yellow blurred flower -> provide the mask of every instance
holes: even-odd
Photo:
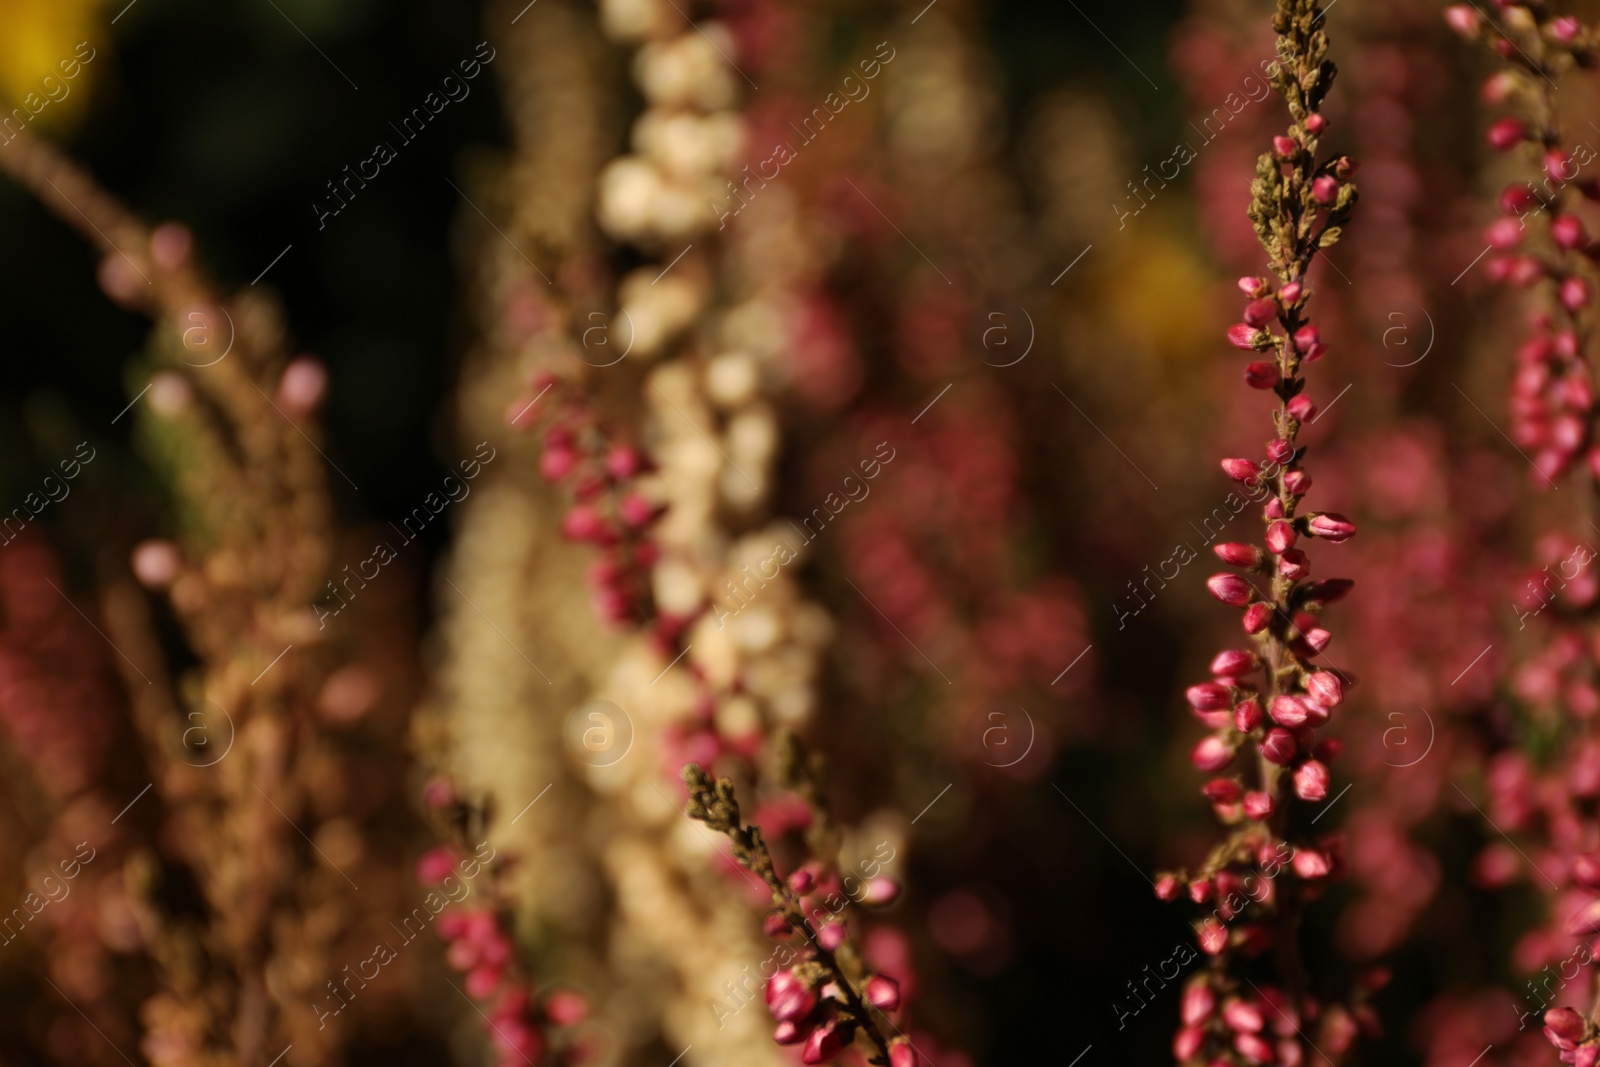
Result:
[[[33,124],[57,127],[80,116],[87,99],[87,84],[92,76],[93,62],[84,62],[86,57],[99,58],[105,41],[100,0],[0,0],[0,101],[8,112],[26,103]]]

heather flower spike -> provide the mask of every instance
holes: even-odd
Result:
[[[1300,435],[1318,410],[1305,391],[1304,368],[1330,351],[1319,327],[1308,319],[1307,275],[1319,250],[1335,244],[1356,200],[1353,162],[1342,156],[1318,160],[1319,137],[1327,127],[1319,109],[1336,71],[1328,60],[1323,7],[1315,0],[1279,0],[1274,26],[1280,38],[1273,86],[1288,104],[1292,125],[1259,158],[1249,214],[1278,286],[1264,279],[1240,280],[1249,301],[1227,338],[1234,346],[1271,356],[1250,364],[1244,377],[1251,388],[1271,391],[1277,403],[1264,456],[1223,459],[1224,474],[1262,492],[1261,543],[1216,545],[1217,558],[1243,572],[1212,575],[1205,584],[1217,601],[1243,610],[1243,626],[1255,647],[1220,651],[1211,662],[1212,679],[1189,687],[1186,700],[1209,731],[1191,751],[1191,763],[1213,778],[1202,791],[1231,829],[1196,870],[1163,873],[1157,883],[1158,897],[1208,902],[1194,925],[1199,946],[1214,962],[1186,990],[1174,1055],[1183,1065],[1322,1062],[1317,1045],[1348,1049],[1352,1035],[1326,1032],[1353,1012],[1312,999],[1295,944],[1302,911],[1338,869],[1336,840],[1306,840],[1296,808],[1325,801],[1330,793],[1332,748],[1317,744],[1314,734],[1345,700],[1348,678],[1318,659],[1332,638],[1316,614],[1349,588],[1343,578],[1308,582],[1315,542],[1341,542],[1356,534],[1355,523],[1334,512],[1300,512],[1301,499],[1311,487]],[[1234,959],[1268,952],[1278,971],[1272,980],[1235,974]],[[1279,1019],[1309,1020],[1298,1026],[1277,1026]]]

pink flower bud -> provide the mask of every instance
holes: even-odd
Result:
[[[868,1002],[883,1012],[892,1013],[901,1006],[901,992],[899,984],[891,977],[879,974],[869,978],[864,988],[865,995]]]
[[[1485,230],[1485,239],[1493,249],[1500,251],[1508,251],[1516,247],[1521,242],[1524,232],[1522,224],[1515,218],[1502,218],[1494,221]]]
[[[1309,651],[1307,655],[1316,655],[1321,653],[1331,641],[1332,636],[1330,632],[1320,627],[1313,627],[1302,631],[1301,641]]]
[[[1251,791],[1246,793],[1243,799],[1243,808],[1246,815],[1253,820],[1262,821],[1269,819],[1275,809],[1275,803],[1272,797],[1267,793],[1258,791]]]
[[[1314,536],[1336,543],[1345,541],[1355,534],[1356,526],[1345,517],[1336,513],[1317,513],[1310,516],[1307,521],[1308,531]]]
[[[1267,628],[1271,621],[1272,611],[1269,605],[1258,603],[1252,605],[1246,609],[1242,621],[1245,632],[1252,635],[1258,634]]]
[[[1236,1033],[1233,1046],[1250,1064],[1263,1065],[1272,1063],[1275,1056],[1274,1048],[1268,1041],[1253,1033]]]
[[[1600,900],[1592,902],[1569,918],[1564,926],[1567,934],[1573,937],[1588,937],[1600,932]]]
[[[1270,335],[1252,326],[1248,323],[1239,323],[1230,327],[1227,332],[1227,340],[1236,347],[1246,351],[1252,351],[1266,347],[1270,340]]]
[[[1204,1043],[1204,1032],[1199,1026],[1184,1026],[1177,1031],[1173,1041],[1172,1050],[1174,1059],[1181,1063],[1185,1063],[1195,1058]]]
[[[1277,301],[1269,297],[1264,297],[1252,301],[1246,305],[1243,316],[1246,325],[1259,329],[1268,325],[1277,319],[1280,309]]]
[[[1569,1007],[1557,1007],[1546,1012],[1544,1018],[1545,1026],[1562,1038],[1575,1044],[1584,1037],[1586,1030],[1584,1018],[1575,1010]]]
[[[1265,537],[1268,548],[1275,553],[1280,554],[1290,548],[1295,544],[1297,537],[1292,525],[1288,521],[1276,520],[1269,524]]]
[[[1233,716],[1235,728],[1242,733],[1249,733],[1260,725],[1264,717],[1262,706],[1258,700],[1247,700],[1240,703],[1235,707]]]
[[[1213,711],[1229,707],[1232,703],[1232,696],[1230,686],[1214,681],[1189,687],[1186,691],[1186,700],[1197,711]]]
[[[1230,606],[1243,607],[1249,604],[1253,596],[1253,589],[1245,579],[1237,575],[1226,573],[1219,573],[1208,578],[1206,584],[1208,589],[1219,601]]]
[[[1197,940],[1203,951],[1212,956],[1219,954],[1226,946],[1227,938],[1227,930],[1214,918],[1207,918],[1202,922],[1197,930]]]
[[[1294,771],[1294,786],[1297,794],[1300,798],[1309,802],[1321,801],[1326,798],[1330,777],[1328,767],[1316,760],[1311,758]]]
[[[1291,865],[1297,875],[1306,880],[1313,880],[1325,877],[1331,872],[1331,863],[1323,853],[1308,847],[1301,847],[1295,853],[1291,861]]]
[[[1483,17],[1476,9],[1469,5],[1453,5],[1446,8],[1444,14],[1447,23],[1454,32],[1464,37],[1471,37],[1479,31]]]
[[[866,904],[872,906],[886,906],[898,899],[902,890],[901,884],[896,880],[884,877],[872,878],[867,882],[862,900]]]
[[[801,1058],[803,1064],[816,1064],[826,1062],[837,1056],[842,1049],[843,1043],[835,1021],[829,1020],[813,1030],[805,1042]]]
[[[1577,167],[1571,164],[1571,159],[1558,148],[1550,148],[1544,156],[1544,165],[1547,176],[1555,182],[1567,182],[1577,175]]]
[[[817,995],[789,970],[780,970],[766,984],[765,999],[770,1012],[778,1022],[796,1021],[810,1014],[817,1004]]]
[[[810,1024],[798,1024],[792,1021],[779,1022],[773,1033],[773,1041],[780,1046],[789,1046],[801,1043],[811,1032]]]
[[[1563,214],[1551,221],[1551,236],[1560,247],[1567,249],[1577,248],[1586,243],[1587,237],[1582,221],[1574,215]],[[1504,223],[1511,220],[1498,220]]]
[[[323,364],[311,356],[299,356],[289,363],[280,380],[278,390],[278,405],[292,418],[303,417],[313,412],[325,396],[328,383],[328,374]]]
[[[1290,415],[1300,422],[1306,422],[1313,418],[1318,410],[1316,405],[1307,394],[1301,393],[1291,398],[1287,403],[1286,408]]]
[[[1259,662],[1254,654],[1246,650],[1231,649],[1219,652],[1210,665],[1211,672],[1215,675],[1232,678],[1251,673],[1258,668]]]
[[[1600,890],[1600,855],[1594,854],[1578,856],[1572,863],[1571,871],[1574,882],[1581,887],[1592,891]]]
[[[1307,689],[1312,698],[1319,703],[1329,707],[1336,707],[1342,703],[1344,698],[1342,681],[1336,674],[1326,671],[1317,671],[1309,675],[1306,682]]]
[[[1155,891],[1158,899],[1168,902],[1176,901],[1182,892],[1182,884],[1174,875],[1166,874],[1158,877],[1155,886]]]
[[[1232,999],[1225,1004],[1222,1012],[1223,1018],[1229,1028],[1237,1032],[1258,1033],[1264,1028],[1265,1021],[1259,1006],[1242,1000]]]
[[[1304,552],[1298,549],[1289,549],[1281,554],[1278,569],[1279,573],[1292,581],[1298,581],[1308,576],[1310,572],[1310,561]]]
[[[542,476],[547,480],[553,482],[562,480],[573,470],[576,460],[576,453],[568,448],[547,447],[540,456],[539,469]]]
[[[1237,283],[1240,290],[1246,295],[1252,297],[1260,297],[1268,291],[1268,282],[1266,278],[1257,276],[1244,276],[1239,278]]]
[[[820,946],[830,952],[839,948],[847,939],[847,931],[843,924],[830,921],[817,930],[817,941]]]
[[[1314,112],[1305,119],[1304,124],[1308,131],[1314,134],[1320,134],[1327,126],[1328,122],[1324,116],[1319,112]]]
[[[1498,198],[1498,206],[1503,213],[1510,216],[1522,216],[1539,204],[1539,199],[1526,183],[1521,184],[1513,183],[1504,188]]]
[[[1225,474],[1233,480],[1242,483],[1259,476],[1261,472],[1257,464],[1247,459],[1241,458],[1226,458],[1221,461],[1221,466]]]
[[[1260,746],[1261,755],[1270,762],[1282,766],[1287,766],[1294,758],[1298,751],[1298,746],[1294,736],[1289,730],[1274,726],[1267,734]]]
[[[643,496],[636,492],[629,492],[620,501],[618,510],[623,522],[633,529],[639,529],[648,524],[655,514],[654,506]]]
[[[440,845],[428,850],[419,858],[415,871],[415,877],[419,884],[426,886],[437,886],[452,873],[456,862],[456,851],[449,846]]]
[[[803,866],[793,871],[788,877],[787,881],[790,889],[798,895],[803,896],[809,893],[815,885],[815,879],[812,871]]]
[[[1181,1001],[1180,1016],[1184,1025],[1190,1027],[1197,1026],[1210,1018],[1215,1009],[1215,997],[1210,987],[1203,980],[1189,985],[1185,990]]]
[[[499,985],[503,974],[501,968],[480,966],[468,972],[464,981],[465,993],[474,1000],[487,1000]]]
[[[1561,282],[1559,294],[1561,303],[1570,311],[1576,311],[1589,304],[1591,289],[1586,279],[1576,276],[1569,276]]]
[[[777,939],[786,938],[794,933],[794,929],[780,913],[774,913],[767,916],[763,922],[763,932],[766,937]]]
[[[1337,198],[1339,190],[1339,181],[1331,175],[1323,175],[1314,179],[1312,183],[1312,195],[1317,202],[1325,205],[1333,203]]]
[[[1275,463],[1282,464],[1289,459],[1294,450],[1287,440],[1279,438],[1267,443],[1265,447],[1268,457]]]
[[[604,522],[594,508],[586,504],[577,504],[563,518],[561,528],[565,537],[577,541],[597,541],[603,539],[606,529]]]
[[[1320,342],[1320,328],[1314,325],[1306,325],[1296,331],[1293,337],[1296,348],[1303,353],[1310,349],[1313,345]]]
[[[1490,125],[1486,133],[1486,140],[1491,147],[1500,152],[1509,151],[1528,137],[1527,127],[1521,119],[1508,116],[1497,120]]]
[[[1308,713],[1305,703],[1294,695],[1279,695],[1273,699],[1269,709],[1269,713],[1274,722],[1284,727],[1294,729],[1304,725],[1308,717]]]
[[[1263,516],[1267,519],[1279,519],[1284,517],[1285,513],[1281,499],[1274,497],[1269,499],[1263,510]]]
[[[892,1040],[890,1046],[890,1067],[918,1067],[918,1055],[908,1041]]]
[[[633,448],[626,446],[615,446],[606,456],[606,468],[611,477],[619,480],[629,478],[639,472],[641,465],[638,454]]]
[[[1210,781],[1203,786],[1201,792],[1209,801],[1215,804],[1232,802],[1238,799],[1242,792],[1242,788],[1236,780],[1228,778],[1218,778]]]
[[[1239,567],[1254,568],[1260,564],[1260,551],[1253,546],[1235,542],[1217,544],[1213,550],[1219,559],[1228,564]]]
[[[1295,140],[1282,134],[1273,137],[1273,150],[1280,157],[1287,158],[1295,154],[1299,146]]]
[[[1234,757],[1235,749],[1222,738],[1213,734],[1202,739],[1191,753],[1191,763],[1200,770],[1208,773],[1219,771],[1228,765]]]
[[[1576,39],[1582,28],[1580,21],[1574,16],[1563,16],[1554,19],[1545,27],[1551,38],[1562,44],[1569,44]]]
[[[1268,361],[1254,361],[1246,365],[1244,376],[1246,384],[1251,388],[1262,390],[1274,388],[1281,380],[1281,370],[1276,362]]]
[[[572,991],[562,990],[550,995],[545,1004],[546,1014],[553,1023],[559,1026],[570,1026],[582,1021],[588,1014],[588,1000],[582,995]]]

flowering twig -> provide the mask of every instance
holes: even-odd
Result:
[[[1195,903],[1218,902],[1212,915],[1196,924],[1200,945],[1214,959],[1211,968],[1189,982],[1173,1053],[1182,1062],[1301,1063],[1309,1057],[1304,1040],[1326,1059],[1349,1049],[1366,1009],[1325,1008],[1310,994],[1298,951],[1297,932],[1301,907],[1318,895],[1340,862],[1336,838],[1291,842],[1290,812],[1283,783],[1292,779],[1293,794],[1307,803],[1326,799],[1337,741],[1316,741],[1315,732],[1342,702],[1350,679],[1338,669],[1316,665],[1332,636],[1318,621],[1321,608],[1349,592],[1349,580],[1308,581],[1312,564],[1297,542],[1304,536],[1342,543],[1356,527],[1339,514],[1298,510],[1311,485],[1298,435],[1318,410],[1306,391],[1304,368],[1327,352],[1318,327],[1308,321],[1306,275],[1317,252],[1335,243],[1355,202],[1354,163],[1342,155],[1318,162],[1317,147],[1328,122],[1319,109],[1334,77],[1318,0],[1280,0],[1273,25],[1280,38],[1271,82],[1289,106],[1293,124],[1258,161],[1249,214],[1278,282],[1276,292],[1266,278],[1242,278],[1239,284],[1249,299],[1242,322],[1228,330],[1229,341],[1243,350],[1272,355],[1246,366],[1246,384],[1275,394],[1279,402],[1264,464],[1243,457],[1222,460],[1223,472],[1255,493],[1267,488],[1265,549],[1242,543],[1219,544],[1216,555],[1245,573],[1220,573],[1207,580],[1208,588],[1221,602],[1240,609],[1255,649],[1225,649],[1211,662],[1212,680],[1189,688],[1186,698],[1210,731],[1191,754],[1197,768],[1223,773],[1251,743],[1258,757],[1251,771],[1214,778],[1202,791],[1232,831],[1196,872],[1162,875],[1156,890],[1164,899],[1176,899],[1185,884]],[[1233,955],[1254,956],[1273,950],[1280,984],[1263,988],[1229,971]],[[1320,1022],[1318,1041],[1304,1037],[1303,1026]],[[1230,929],[1227,924],[1248,911],[1253,918]]]

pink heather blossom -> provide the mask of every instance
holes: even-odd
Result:
[[[1212,711],[1230,707],[1232,703],[1231,690],[1229,686],[1216,682],[1209,682],[1191,686],[1186,692],[1186,699],[1196,711]]]
[[[890,1067],[918,1067],[918,1056],[909,1040],[903,1041],[891,1041],[890,1052]]]
[[[1215,804],[1226,804],[1237,800],[1242,792],[1242,788],[1236,780],[1229,778],[1218,778],[1212,780],[1202,787],[1202,794],[1210,801]]]
[[[1237,567],[1254,568],[1261,563],[1261,551],[1253,546],[1235,542],[1219,543],[1213,547],[1214,554],[1224,562]]]
[[[1203,951],[1210,955],[1218,955],[1226,946],[1228,937],[1227,930],[1215,918],[1206,918],[1197,932],[1197,939]]]
[[[1309,559],[1304,552],[1298,549],[1289,549],[1282,553],[1279,564],[1278,572],[1289,579],[1297,581],[1308,576],[1310,572]]]
[[[1574,16],[1561,16],[1552,20],[1547,24],[1546,29],[1554,40],[1564,44],[1569,44],[1575,40],[1581,31],[1583,24]]]
[[[1257,634],[1266,629],[1270,623],[1272,615],[1272,609],[1267,604],[1253,604],[1245,610],[1242,622],[1245,632],[1252,635]]]
[[[1331,864],[1328,858],[1321,852],[1308,847],[1301,847],[1295,853],[1291,861],[1291,865],[1297,875],[1306,880],[1313,880],[1325,877],[1331,872]]]
[[[1290,399],[1286,407],[1290,414],[1297,420],[1303,422],[1309,421],[1315,416],[1317,409],[1316,405],[1307,394],[1301,393]]]
[[[1246,365],[1244,376],[1247,385],[1252,388],[1264,390],[1274,388],[1281,380],[1281,370],[1275,362],[1265,361],[1254,361]]]
[[[773,1041],[780,1046],[788,1046],[801,1043],[809,1036],[811,1029],[809,1025],[803,1025],[790,1021],[779,1022],[773,1032]]]
[[[1281,726],[1294,729],[1304,725],[1309,717],[1305,703],[1297,696],[1284,694],[1274,698],[1269,708],[1269,714],[1273,720]]]
[[[774,1019],[780,1022],[796,1021],[810,1014],[817,1004],[816,994],[801,981],[792,971],[784,970],[777,972],[767,983],[765,994],[766,1003]]]
[[[1581,220],[1574,215],[1562,214],[1552,220],[1550,228],[1552,237],[1559,246],[1566,249],[1575,249],[1585,244],[1587,240],[1585,229]]]
[[[1311,476],[1302,470],[1293,470],[1285,474],[1283,478],[1283,484],[1290,493],[1296,496],[1301,496],[1308,492],[1313,483]]]
[[[1502,218],[1494,221],[1485,229],[1485,239],[1493,249],[1500,251],[1508,251],[1520,244],[1525,232],[1524,227],[1516,218]]]
[[[1470,5],[1453,5],[1445,9],[1444,16],[1450,28],[1463,37],[1469,37],[1475,35],[1481,27],[1482,17],[1478,10]]]
[[[1252,301],[1245,307],[1243,317],[1246,325],[1259,329],[1268,325],[1277,319],[1280,310],[1278,302],[1274,299],[1269,297],[1264,297]]]
[[[1305,119],[1304,124],[1309,132],[1315,134],[1319,134],[1328,126],[1328,120],[1319,112],[1314,112]]]
[[[1293,734],[1288,730],[1277,726],[1269,730],[1260,747],[1262,756],[1270,762],[1286,767],[1298,753],[1298,745]]]
[[[1241,733],[1250,733],[1260,725],[1264,717],[1264,712],[1260,702],[1254,699],[1240,702],[1234,709],[1234,725]]]
[[[1273,137],[1273,150],[1280,157],[1286,158],[1295,154],[1299,147],[1298,143],[1290,137],[1282,135],[1278,135]]]
[[[1294,785],[1296,793],[1300,798],[1309,802],[1317,802],[1326,798],[1330,777],[1328,767],[1316,760],[1311,758],[1294,771]]]
[[[1234,749],[1225,741],[1214,734],[1202,739],[1191,753],[1191,762],[1200,770],[1210,772],[1219,771],[1230,763],[1234,756]]]
[[[1251,791],[1246,793],[1243,799],[1243,810],[1248,817],[1257,821],[1262,821],[1270,817],[1275,809],[1275,802],[1269,794],[1258,791]]]
[[[1272,1063],[1275,1055],[1272,1045],[1254,1033],[1236,1033],[1234,1041],[1235,1048],[1249,1063],[1260,1065]]]
[[[1519,118],[1509,116],[1500,118],[1491,124],[1486,133],[1486,140],[1491,147],[1498,151],[1505,152],[1515,147],[1528,138],[1528,130],[1525,123]]]
[[[865,997],[870,1004],[884,1012],[895,1012],[901,1004],[901,992],[899,984],[891,977],[879,974],[868,979],[864,989]]]
[[[1253,351],[1265,347],[1270,340],[1270,335],[1252,326],[1248,323],[1238,323],[1228,329],[1227,334],[1227,340],[1236,347],[1246,351]]]
[[[1185,990],[1180,1004],[1180,1016],[1185,1026],[1192,1027],[1197,1026],[1210,1018],[1215,1009],[1215,997],[1209,985],[1202,981],[1190,984]]]
[[[1243,607],[1250,603],[1253,596],[1253,590],[1248,581],[1236,575],[1227,573],[1219,573],[1208,578],[1206,584],[1210,592],[1222,603],[1237,607]]]
[[[1172,1047],[1173,1058],[1180,1062],[1190,1062],[1201,1049],[1205,1036],[1203,1031],[1200,1027],[1191,1025],[1180,1028],[1175,1035]]]
[[[873,906],[886,906],[898,899],[902,890],[900,882],[894,879],[883,877],[877,877],[869,880],[866,884],[862,899],[863,903]]]
[[[1585,279],[1574,275],[1563,280],[1560,285],[1559,296],[1562,305],[1570,311],[1575,312],[1587,305],[1590,299],[1591,288],[1589,282]]]
[[[1259,477],[1262,472],[1257,464],[1247,459],[1241,458],[1229,458],[1221,460],[1221,466],[1225,474],[1235,481],[1243,483]]]
[[[1240,290],[1246,295],[1252,297],[1259,297],[1268,291],[1269,285],[1267,279],[1257,276],[1245,276],[1239,278],[1237,283]]]
[[[1572,880],[1579,886],[1592,891],[1600,890],[1600,855],[1592,854],[1578,856],[1573,861],[1571,867]]]
[[[1156,880],[1155,891],[1158,899],[1168,902],[1177,900],[1183,891],[1180,881],[1172,875],[1162,875]]]
[[[1265,1027],[1265,1021],[1261,1009],[1256,1005],[1243,1000],[1233,999],[1225,1004],[1222,1013],[1224,1021],[1232,1029],[1239,1032],[1258,1033]]]
[[[1329,707],[1335,707],[1343,702],[1343,683],[1337,675],[1327,671],[1317,671],[1309,675],[1306,682],[1306,687],[1311,697],[1319,703]]]
[[[830,1020],[823,1023],[813,1030],[805,1042],[801,1061],[806,1064],[816,1064],[826,1062],[838,1055],[844,1045],[835,1021]]]
[[[1600,900],[1595,900],[1568,918],[1564,928],[1571,937],[1588,937],[1600,932]]]
[[[1214,676],[1235,677],[1251,673],[1259,667],[1259,662],[1256,656],[1248,650],[1230,649],[1217,653],[1209,667]]]
[[[1582,1039],[1586,1030],[1585,1021],[1577,1011],[1569,1007],[1559,1007],[1547,1011],[1544,1017],[1544,1025],[1558,1036],[1569,1042],[1576,1043]]]
[[[847,931],[843,924],[830,921],[817,930],[817,941],[821,947],[831,952],[840,947],[847,939]]]
[[[1319,513],[1309,516],[1307,523],[1308,531],[1315,536],[1336,543],[1343,542],[1355,534],[1356,526],[1345,517],[1336,513]]]
[[[1326,205],[1331,204],[1337,199],[1340,184],[1338,180],[1330,175],[1322,175],[1313,180],[1312,185],[1313,198],[1319,203]]]
[[[1265,538],[1267,546],[1272,552],[1279,554],[1294,546],[1297,536],[1292,525],[1288,521],[1276,520],[1268,524]]]
[[[428,850],[419,858],[415,871],[415,877],[419,884],[426,886],[437,886],[453,872],[457,859],[455,849],[441,845]]]

